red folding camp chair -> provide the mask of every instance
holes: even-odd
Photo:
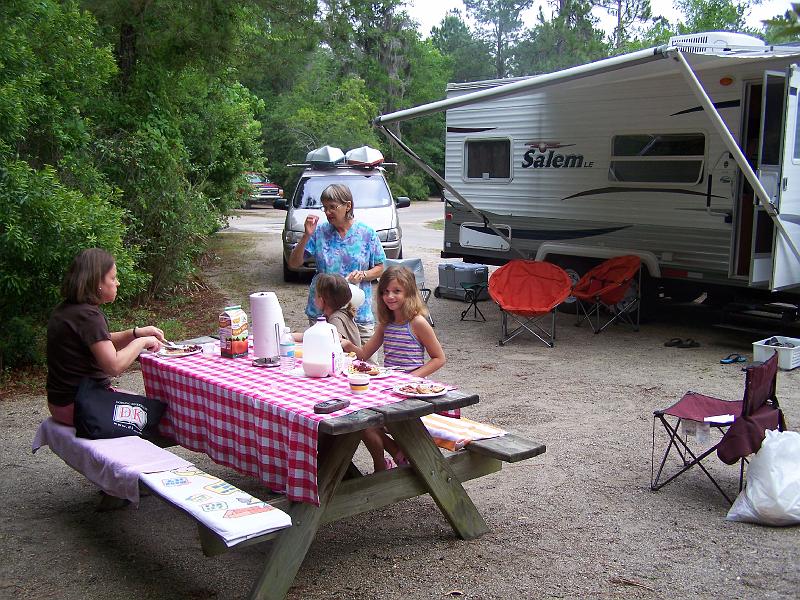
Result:
[[[571,294],[576,298],[578,319],[576,326],[580,325],[584,320],[588,321],[595,334],[599,333],[616,321],[625,322],[632,326],[635,332],[639,330],[641,277],[641,259],[637,256],[628,255],[611,258],[601,263],[590,270],[576,283]],[[612,315],[605,323],[601,325],[601,307]]]
[[[763,363],[757,363],[746,368],[745,391],[742,401],[727,401],[690,391],[685,394],[677,403],[667,409],[654,411],[653,430],[653,446],[651,456],[651,490],[659,489],[696,465],[706,474],[720,493],[732,504],[732,500],[701,462],[715,451],[722,462],[731,465],[740,460],[739,492],[743,485],[746,457],[759,450],[767,429],[784,430],[785,424],[776,395],[776,385],[778,358],[776,353]],[[707,425],[722,437],[699,455],[689,447],[687,434],[681,435],[681,425],[686,422]],[[668,437],[668,444],[656,473],[655,464],[656,420],[661,422]],[[665,465],[673,449],[682,463],[681,468],[665,480],[661,480]],[[676,418],[673,423],[667,417]]]
[[[495,271],[489,279],[489,294],[500,307],[502,315],[502,337],[499,342],[501,346],[521,333],[526,331],[550,347],[554,347],[555,333],[555,307],[566,299],[570,294],[571,280],[565,271],[559,267],[548,262],[521,260],[513,260]],[[550,330],[539,325],[549,314],[553,315]],[[519,325],[512,333],[508,332],[508,319],[509,315]]]

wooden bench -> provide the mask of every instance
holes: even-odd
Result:
[[[111,440],[89,440],[76,437],[74,428],[58,424],[49,417],[39,426],[33,446],[33,452],[45,444],[67,464],[87,478],[104,492],[97,510],[104,511],[122,507],[131,502],[138,505],[140,488],[145,489],[196,521],[201,545],[206,555],[218,554],[220,547],[228,548],[245,540],[265,540],[291,524],[288,515],[219,478],[199,470],[191,463],[143,438],[133,436]],[[194,488],[205,484],[194,501],[183,500],[194,482]],[[168,490],[172,487],[181,489],[181,493],[170,499]],[[214,515],[223,511],[230,517],[227,521],[218,519]],[[225,500],[234,498],[238,503],[230,507]],[[147,462],[141,463],[131,457],[141,457]],[[209,511],[209,504],[214,504],[215,511]],[[112,482],[107,473],[116,474]],[[160,466],[175,467],[164,470]],[[120,456],[123,447],[125,456]]]
[[[467,445],[464,450],[505,462],[514,463],[543,454],[547,450],[545,445],[512,433],[500,437],[474,441]]]

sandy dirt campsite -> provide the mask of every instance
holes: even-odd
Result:
[[[435,378],[481,395],[480,403],[463,411],[465,416],[510,430],[546,444],[547,453],[464,484],[491,531],[473,542],[457,539],[431,499],[426,496],[322,527],[288,597],[293,599],[498,598],[797,598],[800,587],[800,528],[773,528],[724,521],[727,503],[701,473],[690,473],[656,493],[649,491],[653,410],[671,405],[689,388],[727,399],[741,399],[744,379],[740,364],[721,365],[719,359],[735,351],[751,357],[757,334],[713,327],[711,322],[676,313],[645,324],[638,333],[619,325],[599,335],[573,325],[574,316],[558,315],[559,338],[553,350],[526,336],[499,348],[500,313],[489,301],[480,304],[488,320],[484,323],[458,321],[463,306],[459,301],[431,298],[430,306],[448,362]],[[97,514],[98,491],[46,448],[32,456],[29,446],[37,426],[47,415],[44,396],[17,395],[0,401],[0,432],[2,447],[0,597],[47,599],[222,599],[246,597],[268,551],[264,544],[208,559],[202,555],[193,522],[154,497],[144,497],[139,508]],[[219,255],[205,275],[233,302],[242,302],[252,290],[276,290],[292,328],[302,328],[307,284],[284,284],[281,273],[279,212],[269,209],[258,212],[272,223],[260,232],[239,230],[222,234]],[[800,424],[800,371],[778,374],[778,394],[791,430]],[[175,452],[258,496],[257,485],[201,456],[176,447]],[[435,285],[438,247],[409,235],[404,255],[423,257],[428,279]],[[739,471],[714,459],[710,465],[728,490],[735,489]],[[143,392],[141,372],[133,368],[117,381],[121,387]],[[694,337],[702,346],[688,349],[664,347],[664,340]],[[413,208],[402,215],[404,227],[413,227]],[[358,466],[367,471],[368,455],[361,447]]]

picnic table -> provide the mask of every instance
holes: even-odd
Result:
[[[250,358],[233,359],[200,354],[178,358],[140,357],[147,396],[160,398],[169,404],[161,423],[161,433],[183,447],[206,454],[214,461],[260,481],[269,489],[284,495],[269,502],[291,515],[293,527],[243,542],[239,547],[275,538],[262,572],[251,589],[249,598],[285,598],[320,525],[429,493],[459,538],[471,539],[486,533],[487,527],[461,482],[501,470],[501,460],[509,460],[508,447],[500,450],[496,443],[476,444],[473,452],[458,452],[445,456],[434,443],[419,417],[437,412],[452,411],[479,402],[478,396],[451,388],[442,396],[426,398],[403,398],[391,392],[394,386],[419,379],[398,371],[373,381],[367,394],[352,395],[345,376],[316,379],[289,375],[279,370],[254,367]],[[384,425],[410,461],[410,465],[364,476],[352,462],[364,428]],[[350,407],[327,415],[313,413],[313,404],[334,396],[351,399]],[[201,542],[207,556],[222,553],[228,548],[209,531],[201,529]],[[544,445],[512,452],[512,461],[544,452]]]

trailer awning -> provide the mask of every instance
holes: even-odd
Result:
[[[663,45],[554,72],[511,81],[497,80],[452,85],[448,87],[452,97],[442,100],[379,116],[374,119],[374,125],[386,125],[436,113],[492,99],[501,98],[542,88],[574,86],[578,87],[589,84],[586,78],[605,75],[605,83],[620,82],[648,77],[661,77],[669,73],[679,73],[683,70],[673,54],[678,50],[672,46]],[[694,72],[737,64],[744,60],[772,58],[778,59],[789,56],[800,56],[800,47],[782,47],[758,52],[753,51],[721,55],[716,53],[680,51]]]
[[[532,77],[447,99],[379,116],[373,122],[377,125],[385,125],[435,113],[486,100],[504,97],[546,86],[559,82],[564,82],[613,71],[664,58],[663,52],[667,46],[662,46],[613,57],[555,72]]]

